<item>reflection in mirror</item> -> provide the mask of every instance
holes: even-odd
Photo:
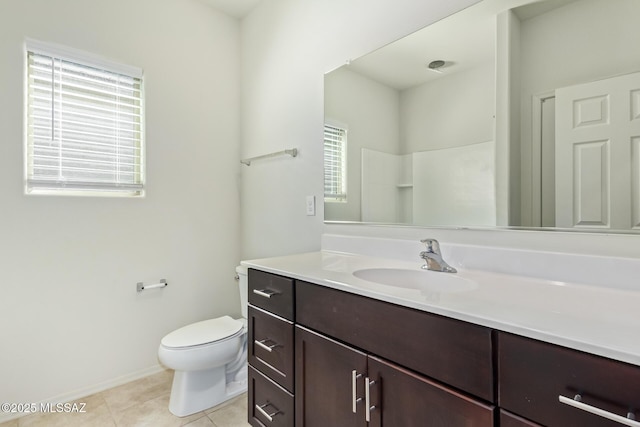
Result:
[[[348,131],[345,197],[325,200],[325,220],[444,226],[504,226],[549,227],[587,231],[638,231],[640,225],[640,56],[634,52],[640,40],[634,17],[640,16],[640,2],[633,0],[485,0],[325,75],[325,115],[328,123],[341,123]]]

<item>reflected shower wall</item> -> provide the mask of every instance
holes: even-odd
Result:
[[[495,185],[495,142],[486,142],[451,148],[418,152],[406,155],[396,155],[368,149],[362,149],[362,220],[366,222],[388,222],[447,226],[461,224],[477,226],[496,226]]]

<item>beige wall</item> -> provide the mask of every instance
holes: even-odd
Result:
[[[233,267],[239,262],[239,208],[237,179],[239,171],[239,22],[193,0],[114,0],[107,2],[76,0],[3,0],[0,4],[0,236],[0,402],[35,402],[53,397],[80,395],[158,369],[157,348],[162,335],[189,322],[227,313],[240,315]],[[146,101],[147,192],[143,199],[43,196],[25,196],[23,189],[23,45],[25,37],[61,44],[144,69]],[[154,283],[166,277],[169,287],[136,294],[136,282]]]

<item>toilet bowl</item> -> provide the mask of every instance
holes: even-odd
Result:
[[[235,269],[238,274],[241,299],[242,319],[234,319],[229,316],[223,316],[194,323],[175,330],[162,338],[158,351],[158,358],[164,366],[175,370],[169,405],[170,412],[177,416],[182,417],[213,407],[246,391],[247,387],[247,345],[246,341],[247,333],[247,285],[246,268],[239,267]]]

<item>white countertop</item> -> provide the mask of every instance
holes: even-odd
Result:
[[[327,251],[321,251],[294,255],[244,261],[241,265],[405,306],[580,350],[640,366],[640,290],[622,289],[540,279],[486,271],[458,268],[458,274],[444,273],[421,270],[419,261],[409,262],[392,259]],[[369,268],[400,268],[420,271],[430,280],[452,280],[441,275],[453,276],[473,284],[472,288],[456,292],[434,292],[379,284],[355,277],[354,271]]]

